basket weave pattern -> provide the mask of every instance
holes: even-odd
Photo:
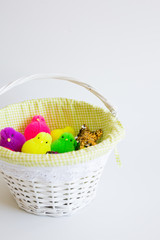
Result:
[[[100,168],[93,172],[92,174],[74,181],[75,182],[68,182],[56,185],[54,182],[44,183],[36,181],[26,181],[12,177],[7,175],[3,172],[2,173],[7,184],[19,207],[27,211],[28,212],[33,213],[38,215],[59,216],[70,215],[86,205],[94,198],[96,192],[96,188],[100,178],[103,168]]]

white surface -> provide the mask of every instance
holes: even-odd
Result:
[[[37,239],[41,240],[54,238],[60,240],[64,239],[121,240],[135,239],[156,240],[160,239],[160,192],[159,188],[160,178],[159,174],[160,164],[159,148],[160,138],[160,130],[159,123],[160,118],[159,107],[160,75],[159,69],[160,59],[160,28],[160,1],[124,1],[91,1],[87,0],[77,1],[30,1],[10,1],[6,0],[0,2],[0,27],[1,31],[0,46],[0,86],[23,76],[38,73],[58,73],[70,75],[90,84],[96,88],[114,104],[118,106],[119,118],[126,128],[126,138],[118,147],[122,163],[122,169],[116,166],[114,156],[111,156],[103,174],[96,199],[86,208],[72,217],[58,219],[34,216],[26,213],[19,209],[10,194],[2,178],[0,176],[0,239],[8,240],[13,238],[19,240]],[[1,96],[0,105],[2,107],[8,104],[31,98],[54,96],[60,96],[80,99],[99,104],[98,100],[88,92],[80,87],[67,83],[47,81],[32,84],[32,90],[30,82]]]

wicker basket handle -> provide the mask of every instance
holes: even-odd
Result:
[[[3,86],[0,90],[0,95],[1,95],[14,87],[29,81],[39,79],[52,79],[63,80],[74,83],[83,87],[90,91],[92,93],[99,98],[110,111],[113,115],[114,116],[116,116],[116,112],[113,106],[109,103],[107,99],[105,98],[100,94],[91,86],[83,82],[78,81],[73,78],[69,77],[62,76],[49,74],[35,74],[37,75],[32,75],[28,77],[18,79],[12,82],[7,85]]]

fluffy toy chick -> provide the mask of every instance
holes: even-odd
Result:
[[[0,146],[7,148],[10,150],[17,151],[15,152],[20,152],[22,147],[26,140],[24,136],[20,133],[16,131],[12,128],[8,127],[9,128],[5,128],[1,130],[0,135]]]
[[[60,137],[60,138],[54,141],[51,146],[51,151],[57,152],[59,153],[63,153],[73,151],[77,148],[76,147],[77,143],[74,137],[71,133],[63,133]]]
[[[50,134],[43,132],[42,132],[38,134],[35,138],[31,139],[26,142],[25,143],[22,148],[22,152],[24,153],[39,154],[46,154],[46,152],[51,151],[51,148],[52,138]]]
[[[75,132],[73,128],[69,126],[66,127],[62,129],[56,129],[52,131],[51,130],[52,141],[54,141],[58,139],[62,134],[66,132],[69,133],[70,133],[74,136],[75,136]]]
[[[36,135],[37,137],[37,134],[41,132],[45,132],[50,134],[50,130],[45,121],[44,117],[40,115],[35,115],[37,116],[34,116],[31,122],[26,128],[24,134],[24,135],[27,141],[28,140],[29,140],[35,137]]]

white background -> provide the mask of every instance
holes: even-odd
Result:
[[[118,115],[126,129],[126,137],[118,146],[122,163],[122,168],[118,168],[113,154],[109,159],[100,182],[96,199],[87,207],[72,217],[58,218],[40,217],[28,214],[18,208],[5,183],[0,176],[0,239],[6,240],[15,239],[19,240],[38,239],[53,239],[60,240],[64,239],[75,240],[89,239],[96,240],[133,240],[160,240],[160,155],[159,151],[160,143],[160,100],[159,96],[160,82],[160,0],[137,0],[133,1],[125,0],[78,0],[51,0],[13,0],[0,0],[0,87],[20,77],[36,73],[58,73],[75,77],[94,86],[118,108]],[[67,97],[85,100],[102,106],[98,100],[88,92],[82,88],[69,83],[48,80],[37,82],[29,83],[12,90],[0,97],[0,107],[27,99],[41,97]]]

